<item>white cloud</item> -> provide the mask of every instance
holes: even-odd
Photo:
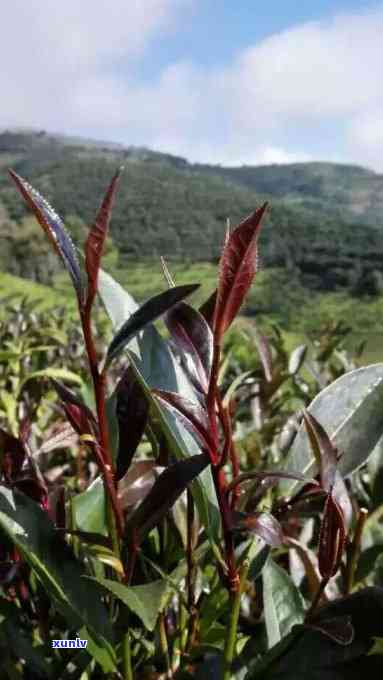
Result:
[[[53,0],[15,0],[2,6],[2,20],[0,34],[0,58],[2,65],[0,73],[0,89],[2,93],[2,103],[0,114],[0,125],[30,125],[73,128],[77,125],[77,116],[92,130],[95,120],[113,107],[113,100],[101,99],[100,92],[105,82],[107,87],[106,95],[124,90],[124,80],[115,73],[128,73],[147,46],[152,36],[173,27],[177,14],[191,4],[191,0],[96,0],[66,0],[60,4]],[[90,111],[93,99],[99,103],[103,110]],[[84,121],[84,111],[88,111],[88,116]]]
[[[383,60],[383,8],[359,14],[336,16],[320,22],[311,22],[283,31],[239,52],[231,64],[222,68],[205,68],[190,61],[170,63],[154,81],[145,84],[136,80],[134,68],[144,51],[150,47],[150,39],[177,25],[177,18],[195,4],[195,0],[116,0],[112,5],[103,0],[69,0],[59,5],[47,0],[13,1],[3,12],[0,59],[9,66],[0,73],[2,97],[0,124],[31,125],[144,145],[185,156],[195,161],[220,162],[225,164],[282,163],[317,158],[334,160],[342,158],[383,169],[383,91],[380,80],[380,65]]]
[[[371,105],[381,98],[379,64],[383,55],[383,45],[381,39],[383,24],[383,11],[357,16],[338,16],[329,21],[309,23],[288,30],[264,40],[261,44],[245,51],[238,60],[233,71],[234,88],[243,93],[249,99],[262,103],[262,111],[274,115],[301,118],[320,118],[324,116],[344,116],[356,114],[366,105]]]

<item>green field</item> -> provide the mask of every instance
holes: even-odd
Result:
[[[365,298],[354,298],[345,292],[325,293],[308,291],[289,278],[287,271],[268,269],[259,272],[244,310],[245,318],[252,321],[256,319],[259,326],[264,327],[271,323],[277,322],[286,334],[288,346],[294,346],[318,330],[322,324],[341,319],[353,329],[348,342],[350,346],[356,345],[363,340],[367,341],[364,358],[366,362],[383,361],[383,297]],[[0,274],[0,294],[2,299],[10,295],[23,296],[33,299],[41,309],[66,305],[69,314],[75,314],[75,302],[67,275],[64,272],[56,277],[52,288],[6,274]],[[115,278],[140,302],[166,289],[166,285],[159,260],[148,262],[129,262],[125,269],[112,272]],[[217,266],[207,263],[172,263],[170,269],[176,284],[200,283],[201,287],[190,300],[197,307],[214,289],[216,284]]]

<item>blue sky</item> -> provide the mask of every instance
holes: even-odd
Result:
[[[380,69],[383,59],[383,2],[358,2],[354,0],[271,0],[261,3],[256,0],[113,0],[67,0],[59,5],[51,0],[14,0],[3,9],[0,46],[1,63],[8,66],[0,71],[1,92],[0,127],[26,126],[144,146],[183,156],[194,162],[208,162],[235,165],[320,160],[357,163],[383,172],[383,92]]]
[[[256,0],[207,0],[190,6],[169,39],[165,40],[161,37],[152,41],[151,48],[138,67],[142,77],[151,78],[170,62],[187,59],[191,59],[202,67],[230,64],[235,55],[242,49],[253,45],[271,35],[303,23],[331,17],[337,14],[365,11],[378,6],[376,2],[353,0],[270,0],[263,2]]]

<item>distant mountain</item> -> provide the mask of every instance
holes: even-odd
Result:
[[[363,222],[375,226],[381,226],[383,222],[383,176],[363,167],[333,163],[311,162],[283,165],[253,166],[244,166],[235,168],[200,165],[198,171],[213,173],[247,187],[283,200],[292,206],[300,206],[317,211],[338,215],[342,220]]]
[[[11,130],[0,133],[0,266],[6,271],[47,282],[54,274],[57,263],[47,255],[27,216],[27,211],[6,173],[6,167],[12,167],[39,189],[80,236],[79,217],[87,224],[91,222],[116,165],[125,165],[111,226],[112,239],[118,251],[119,264],[123,265],[127,258],[153,258],[162,254],[170,258],[205,261],[218,259],[227,216],[233,224],[248,214],[263,200],[270,200],[271,210],[261,235],[261,259],[265,266],[285,267],[306,286],[316,289],[333,290],[340,286],[369,292],[379,288],[383,269],[383,176],[360,167],[325,163],[311,163],[231,168],[188,163],[184,158],[140,148],[50,134],[43,131]]]

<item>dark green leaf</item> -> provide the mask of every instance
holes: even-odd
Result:
[[[106,366],[120,353],[133,337],[147,325],[161,316],[173,306],[178,303],[197,289],[200,284],[192,284],[182,286],[174,287],[155,296],[142,305],[137,311],[133,312],[114,337],[108,349],[106,359]]]
[[[141,619],[145,626],[149,631],[153,631],[155,627],[158,616],[164,609],[173,590],[166,580],[158,580],[147,584],[135,586],[127,586],[112,580],[103,578],[97,578],[96,581],[120,600]]]
[[[93,583],[86,581],[82,565],[76,560],[71,549],[60,536],[45,512],[34,502],[19,492],[0,486],[0,526],[12,540],[23,557],[35,572],[50,596],[52,597],[59,611],[66,617],[70,627],[80,628],[82,624],[86,625],[91,636],[100,641],[109,655],[110,659],[114,664],[113,636],[106,609],[102,603],[99,590]]]

